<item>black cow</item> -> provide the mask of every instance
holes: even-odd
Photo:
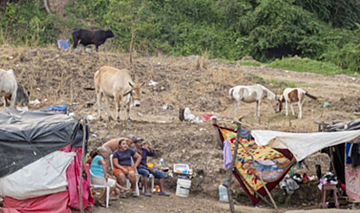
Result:
[[[111,30],[103,31],[105,30],[91,30],[79,29],[75,29],[72,33],[74,44],[73,43],[73,48],[74,50],[77,46],[79,42],[83,45],[86,46],[90,44],[94,44],[96,47],[96,51],[98,51],[98,47],[103,44],[106,40],[107,38],[111,38],[115,36]]]

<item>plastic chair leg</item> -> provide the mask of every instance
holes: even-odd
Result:
[[[110,188],[108,185],[106,188],[106,207],[107,209],[109,205],[110,193]]]

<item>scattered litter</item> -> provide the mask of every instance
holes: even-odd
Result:
[[[212,114],[203,114],[202,117],[202,121],[205,121],[203,122],[208,121],[210,120],[210,118],[214,115]]]
[[[189,108],[185,108],[184,111],[184,120],[189,121],[193,123],[200,123],[202,122],[200,118],[195,116],[195,115],[192,114]]]
[[[143,114],[139,112],[137,113],[139,116],[143,116]]]
[[[29,104],[32,105],[37,105],[41,103],[38,99],[36,99],[32,101],[29,101]]]
[[[88,115],[87,118],[87,120],[91,121],[95,119],[94,116],[90,115]]]
[[[58,114],[67,114],[67,105],[50,105],[52,106],[39,110],[45,112],[50,112]]]
[[[207,129],[203,128],[200,128],[199,131],[205,131]]]
[[[58,40],[57,42],[58,46],[58,50],[59,49],[65,50],[69,48],[69,44],[67,40]]]
[[[9,56],[8,59],[11,59],[9,60],[13,59],[13,56]]]
[[[355,79],[357,78],[352,78],[353,81],[357,80]]]
[[[34,90],[40,91],[42,90],[38,87],[39,88],[37,88]]]
[[[71,118],[75,117],[75,113],[74,112],[70,112],[72,113],[69,113],[69,117],[73,117]]]
[[[329,107],[329,103],[325,102],[323,106],[324,108]]]
[[[91,47],[86,47],[85,50],[87,52],[91,52],[92,51]]]
[[[161,65],[161,63],[159,62],[156,64]]]
[[[172,110],[175,108],[170,104],[166,104],[161,107],[165,110]]]
[[[24,106],[26,107],[16,107],[17,110],[27,112],[25,111],[29,111],[28,107]]]
[[[152,80],[149,81],[151,82],[147,85],[151,86],[155,86],[159,83]]]
[[[97,134],[94,133],[90,135],[94,138],[97,138],[98,137]]]

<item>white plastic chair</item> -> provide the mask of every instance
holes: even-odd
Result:
[[[107,209],[109,205],[110,193],[110,186],[107,186],[106,181],[106,179],[102,177],[96,177],[90,170],[90,174],[94,177],[91,177],[90,182],[90,186],[92,189],[99,188],[106,188],[106,207]],[[93,179],[97,179],[100,181],[98,182],[103,182],[103,184],[93,184],[92,181]]]
[[[136,183],[136,195],[139,196],[140,196],[139,188],[137,183],[138,183],[140,176],[137,171],[137,169],[135,169]],[[131,187],[131,183],[130,183],[129,179],[126,178],[126,188],[130,188]],[[113,164],[112,157],[113,159],[113,154],[111,154],[110,157],[111,168],[113,169]],[[131,160],[131,164],[133,167],[134,163],[132,157]]]

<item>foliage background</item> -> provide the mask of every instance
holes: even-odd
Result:
[[[58,38],[71,40],[71,31],[76,28],[101,29],[111,29],[117,37],[106,42],[108,49],[112,51],[128,51],[133,31],[136,36],[134,46],[137,52],[144,54],[154,54],[160,53],[182,56],[207,53],[212,58],[226,59],[235,61],[247,56],[251,56],[258,61],[268,63],[272,62],[272,66],[277,67],[283,64],[288,65],[290,57],[297,56],[306,60],[299,60],[307,65],[314,60],[314,65],[319,66],[315,61],[321,61],[327,64],[319,67],[325,72],[329,69],[336,73],[360,71],[360,4],[360,0],[339,1],[335,0],[90,0],[70,0],[65,8],[64,15],[47,14],[42,0],[9,0],[1,9],[0,24],[0,44],[9,43],[17,45],[42,46],[55,43]]]

